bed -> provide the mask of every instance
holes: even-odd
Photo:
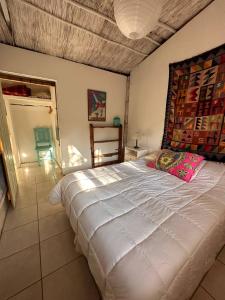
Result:
[[[50,202],[55,203],[62,201],[75,234],[75,242],[77,247],[86,257],[92,274],[100,290],[104,300],[143,300],[188,299],[197,287],[203,275],[210,267],[214,261],[216,255],[225,242],[225,168],[223,164],[208,161],[191,183],[187,183],[167,173],[147,167],[144,160],[138,160],[133,162],[127,162],[116,165],[76,172],[66,176],[55,186],[50,196]]]

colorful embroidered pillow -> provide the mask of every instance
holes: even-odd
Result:
[[[199,165],[204,159],[204,157],[199,155],[187,152],[176,152],[168,150],[167,151],[163,151],[159,156],[156,162],[156,168],[163,171],[167,172],[187,182],[189,182],[194,174],[196,169]]]
[[[156,162],[157,159],[162,150],[157,150],[159,151],[155,151],[151,152],[142,158],[146,161],[146,165],[151,168],[155,168]]]

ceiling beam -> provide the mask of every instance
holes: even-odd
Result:
[[[97,10],[92,9],[89,7],[87,7],[87,6],[72,0],[64,0],[64,1],[85,11],[103,19],[109,22],[117,27],[118,27],[117,23],[112,19],[105,15],[101,13],[96,11]],[[158,46],[161,45],[160,43],[150,37],[146,36],[147,37],[142,38],[150,41],[154,44]]]
[[[159,26],[169,31],[174,34],[175,32],[176,34],[176,30],[170,26],[160,21],[158,21],[158,26]]]
[[[23,3],[28,6],[33,8],[33,9],[37,10],[42,13],[59,21],[62,23],[77,29],[87,33],[96,37],[104,41],[115,45],[125,49],[128,50],[129,50],[137,55],[144,57],[146,57],[149,55],[147,54],[142,52],[134,49],[118,42],[114,41],[104,37],[92,31],[73,23],[72,23],[57,16],[52,14],[36,5],[31,3],[26,0],[16,0]]]

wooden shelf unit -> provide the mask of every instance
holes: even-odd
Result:
[[[117,127],[113,125],[101,125],[89,124],[90,134],[91,157],[92,163],[92,168],[94,168],[119,163],[123,161],[123,155],[122,136],[122,124],[121,126]],[[118,130],[118,138],[114,139],[95,140],[94,135],[95,135],[94,130],[95,129],[104,129],[107,128],[114,128]],[[118,151],[116,152],[105,153],[100,155],[95,155],[95,144],[106,143],[110,143],[112,142],[118,142]],[[97,158],[104,157],[111,157],[114,156],[118,156],[118,159],[109,161],[101,162],[95,162],[96,157]]]

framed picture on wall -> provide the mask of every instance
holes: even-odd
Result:
[[[106,93],[107,92],[88,89],[88,121],[106,121]]]

